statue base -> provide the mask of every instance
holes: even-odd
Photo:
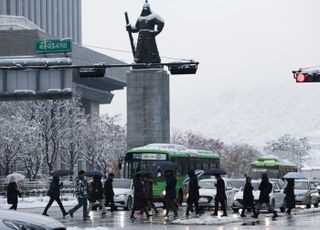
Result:
[[[134,69],[127,72],[127,145],[128,149],[146,145],[152,143],[170,143],[170,110],[169,87],[169,75],[166,70],[153,68],[155,69]]]

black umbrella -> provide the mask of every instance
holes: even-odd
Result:
[[[86,176],[87,176],[91,177],[98,176],[102,177],[104,175],[99,171],[88,171],[90,172],[86,172]]]
[[[223,169],[217,168],[210,168],[212,169],[207,169],[205,170],[203,175],[211,175],[209,176],[220,174],[218,175],[223,175],[227,174]]]
[[[52,176],[57,177],[66,176],[73,175],[73,171],[64,169],[60,170],[57,170],[51,173]]]
[[[174,172],[178,170],[179,170],[179,169],[178,165],[172,162],[168,161],[164,162],[160,162],[157,166],[157,170],[164,171],[165,171],[169,170]]]

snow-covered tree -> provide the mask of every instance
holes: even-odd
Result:
[[[229,146],[225,146],[222,152],[221,157],[221,167],[225,169],[227,171],[229,176],[238,176],[242,177],[247,173],[249,168],[252,163],[260,154],[254,147],[247,144],[234,144]]]
[[[301,165],[308,155],[310,148],[311,148],[309,142],[308,138],[304,137],[299,138],[291,136],[292,135],[286,134],[275,140],[269,141],[264,148],[266,152],[271,153],[283,159],[289,160],[291,162],[301,167]]]
[[[215,152],[216,153],[220,154],[225,145],[224,144],[220,139],[216,139],[204,137],[202,134],[196,133],[189,131],[182,133],[178,131],[174,131],[170,141],[174,144],[179,144],[184,145],[189,148],[196,149],[201,149]]]

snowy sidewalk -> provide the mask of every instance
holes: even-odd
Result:
[[[44,208],[47,204],[50,198],[47,196],[40,197],[42,196],[38,197],[31,197],[19,198],[18,203],[18,209],[35,208]],[[75,197],[66,195],[62,197],[62,202],[64,206],[73,206],[77,204],[77,201]],[[8,208],[12,206],[8,204],[7,203],[7,198],[3,197],[0,197],[0,209],[10,209]],[[53,206],[57,206],[59,205],[55,202],[51,205]]]

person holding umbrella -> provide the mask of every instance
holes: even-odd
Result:
[[[151,173],[147,173],[144,178],[144,187],[145,197],[147,209],[149,212],[151,209],[151,208],[153,209],[156,215],[160,213],[159,212],[156,207],[154,203],[153,202],[153,188],[154,180]]]
[[[220,174],[215,174],[215,175],[217,182],[215,185],[216,187],[217,192],[215,198],[215,209],[213,214],[211,215],[216,216],[218,215],[219,202],[221,205],[221,206],[223,213],[222,217],[225,217],[229,215],[227,215],[226,206],[226,198],[225,187],[225,183],[223,179],[222,179]]]
[[[144,211],[148,218],[152,216],[148,212],[145,205],[144,184],[143,186],[143,176],[141,172],[137,172],[139,173],[136,173],[133,180],[134,194],[134,201],[132,211],[130,217],[131,220],[136,219],[134,215],[135,211],[137,210],[141,211],[142,210]]]
[[[101,176],[97,175],[93,176],[93,182],[91,182],[91,189],[89,207],[89,211],[91,211],[93,207],[93,205],[97,200],[99,203],[102,211],[101,214],[106,214],[105,207],[103,200],[103,188],[101,180]]]
[[[242,211],[240,216],[242,217],[246,217],[245,212],[246,209],[250,209],[252,210],[254,215],[256,215],[254,204],[253,187],[251,183],[251,177],[246,177],[246,182],[243,191],[243,206]]]
[[[291,210],[295,207],[295,203],[294,186],[294,179],[290,178],[286,180],[288,181],[287,185],[284,190],[285,196],[285,208],[287,209],[286,212],[289,219],[291,216]]]
[[[168,218],[170,209],[172,209],[174,213],[174,218],[176,218],[178,217],[177,206],[175,202],[176,196],[177,196],[176,192],[176,188],[177,180],[172,170],[165,170],[166,187],[165,190],[166,193],[164,197],[166,210],[166,215]]]
[[[189,170],[188,173],[189,179],[188,194],[187,203],[186,216],[188,216],[191,214],[189,213],[192,209],[193,211],[193,204],[195,207],[195,211],[196,215],[199,215],[199,208],[198,204],[199,196],[199,190],[198,179],[196,175],[194,170]]]
[[[63,214],[63,218],[64,217],[68,215],[68,212],[66,212],[60,199],[60,189],[63,185],[62,181],[60,184],[60,180],[58,176],[53,176],[53,180],[51,181],[49,189],[47,193],[47,194],[50,198],[50,199],[47,205],[44,210],[42,215],[49,216],[47,213],[48,210],[51,206],[54,201],[56,201],[58,204]]]
[[[7,203],[12,205],[9,209],[17,210],[18,200],[18,195],[21,199],[22,195],[20,191],[19,191],[17,186],[16,179],[13,175],[11,175],[8,180],[9,183],[7,187]]]
[[[70,210],[69,211],[70,216],[73,217],[73,213],[77,210],[83,206],[83,220],[85,220],[88,218],[87,209],[87,201],[88,187],[88,183],[86,178],[85,180],[85,172],[84,170],[80,170],[76,179],[76,196],[78,200],[78,204],[75,206]]]

